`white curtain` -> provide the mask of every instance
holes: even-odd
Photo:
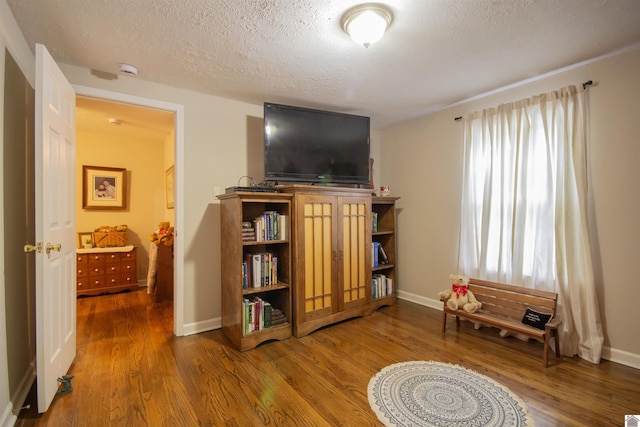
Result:
[[[603,335],[594,282],[587,214],[588,175],[586,106],[584,89],[571,86],[517,102],[474,113],[465,118],[462,205],[458,271],[468,276],[557,292],[563,321],[560,331],[561,352],[565,355],[577,355],[594,363],[600,363]]]

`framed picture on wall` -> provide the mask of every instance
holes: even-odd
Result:
[[[166,202],[166,206],[169,210],[174,208],[174,167],[173,165],[167,169],[165,173],[165,180]]]
[[[126,209],[126,169],[122,168],[118,168],[95,166],[89,166],[83,165],[83,209],[105,210]]]

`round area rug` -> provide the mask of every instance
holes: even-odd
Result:
[[[381,421],[387,426],[501,426],[520,427],[533,425],[525,404],[507,388],[489,378],[457,365],[431,361],[413,361],[390,365],[384,368],[371,379],[368,386],[368,397],[370,405]]]

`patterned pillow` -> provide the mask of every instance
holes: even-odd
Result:
[[[550,320],[552,316],[551,314],[543,313],[538,312],[529,308],[528,307],[522,319],[522,323],[539,329],[544,330],[546,323]]]

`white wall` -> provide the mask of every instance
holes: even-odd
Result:
[[[590,141],[592,189],[593,196],[591,217],[597,292],[605,336],[604,358],[640,368],[640,344],[635,326],[640,323],[640,316],[635,297],[640,282],[634,268],[640,257],[640,223],[637,219],[640,208],[640,169],[637,164],[640,159],[640,86],[637,79],[640,68],[640,48],[574,68],[454,106],[439,112],[382,131],[382,180],[392,186],[393,193],[402,197],[399,202],[399,253],[398,288],[401,296],[433,307],[442,308],[436,293],[449,287],[448,274],[456,272],[459,228],[462,152],[462,124],[454,121],[455,117],[511,101],[517,100],[572,84],[593,80],[595,84],[589,89],[590,109]]]

